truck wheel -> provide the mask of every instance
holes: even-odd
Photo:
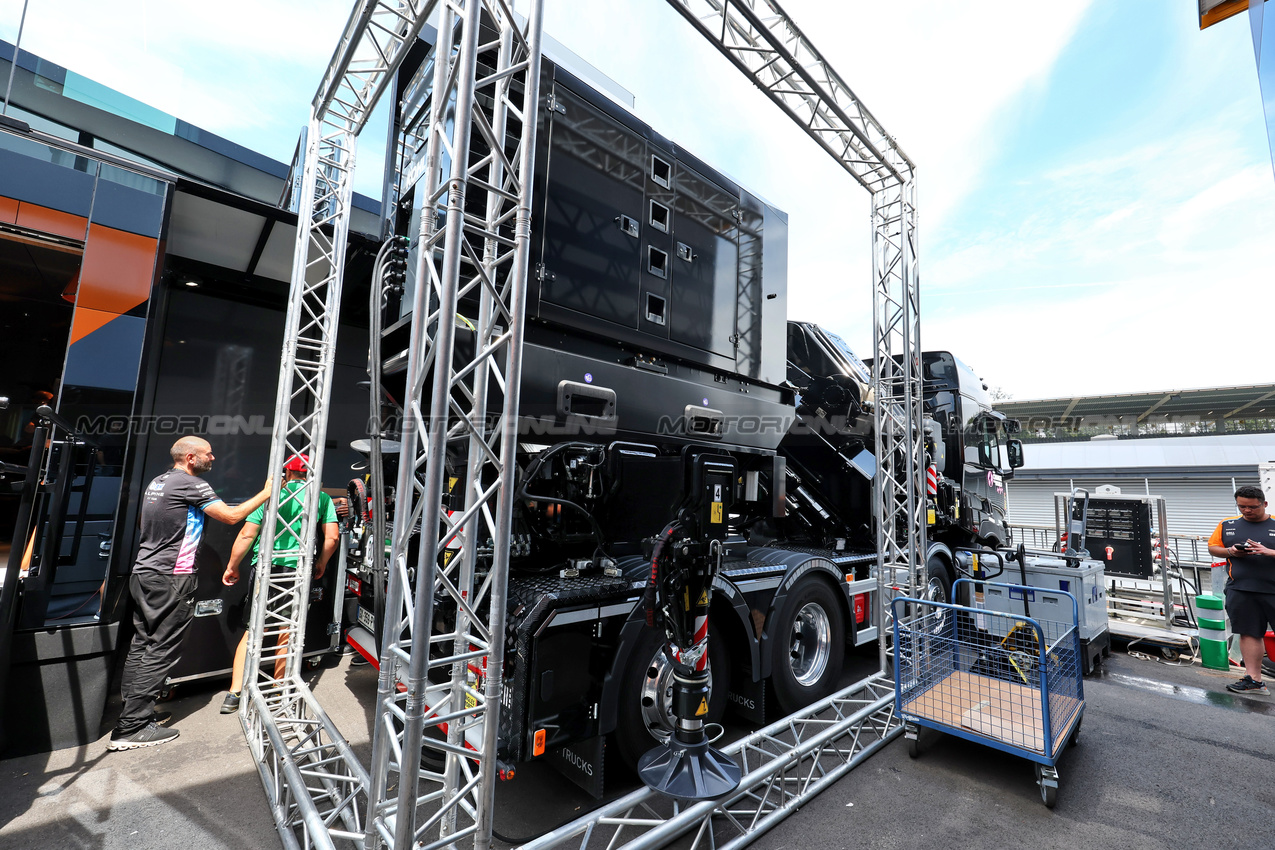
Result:
[[[951,596],[951,580],[944,562],[939,556],[933,555],[927,560],[926,583],[921,592],[921,598],[932,602],[951,603],[955,601]],[[947,609],[932,608],[927,610],[931,623],[928,630],[933,634],[941,634],[947,628],[952,612]]]
[[[656,746],[667,741],[672,732],[674,721],[671,710],[673,665],[665,655],[662,636],[656,629],[644,628],[623,675],[616,729],[611,744],[619,753],[622,761],[630,770],[635,770],[640,757]],[[704,719],[708,722],[720,722],[725,710],[730,676],[730,657],[724,642],[718,635],[715,623],[710,619],[709,661],[708,668],[710,679],[709,711]]]
[[[945,564],[939,556],[933,555],[927,560],[927,579],[922,598],[928,601],[946,603],[951,603],[951,581]]]
[[[799,582],[787,595],[776,618],[774,629],[771,633],[773,641],[771,682],[780,705],[785,712],[791,713],[830,693],[840,677],[845,647],[844,625],[841,607],[833,591],[827,584],[812,577],[807,577]]]

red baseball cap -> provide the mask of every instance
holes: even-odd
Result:
[[[284,465],[284,470],[302,472],[308,471],[310,464],[309,456],[305,454],[293,454]]]

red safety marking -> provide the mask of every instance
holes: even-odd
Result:
[[[375,657],[371,654],[354,639],[352,634],[347,633],[346,641],[365,658],[379,671],[379,659]],[[445,722],[433,724],[445,734],[448,732],[448,724]],[[474,747],[465,740],[461,744],[467,749],[477,752],[476,748]],[[406,686],[400,682],[396,683],[397,690],[401,693],[406,691]],[[428,714],[432,710],[430,706],[425,705],[425,713]]]
[[[938,475],[936,467],[933,464],[927,467],[926,475],[927,481],[927,493],[930,495],[937,495],[938,481]]]
[[[706,642],[708,638],[708,633],[707,616],[697,618],[696,626],[695,643],[697,646]],[[697,662],[696,667],[697,672],[706,670],[707,664],[707,652],[703,652]]]

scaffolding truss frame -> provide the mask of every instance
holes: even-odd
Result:
[[[413,249],[416,262],[401,435],[402,453],[397,484],[375,720],[366,847],[445,847],[471,836],[476,847],[488,846],[491,838],[501,677],[484,671],[503,669],[505,599],[512,514],[525,295],[530,249],[531,193],[540,81],[540,0],[535,1],[524,33],[508,4],[486,0],[446,0],[441,4],[422,172],[414,184],[421,225]],[[459,300],[477,294],[477,320],[463,319],[475,339],[471,356],[461,356],[455,347]],[[434,596],[448,600],[450,629],[435,635]],[[418,755],[424,746],[444,759],[441,772],[422,768]],[[481,221],[466,206],[472,189],[486,197]],[[481,77],[477,69],[478,55],[495,51],[496,68]],[[492,545],[492,566],[484,577],[478,570],[479,548]],[[489,415],[489,392],[493,385],[504,395],[499,416]],[[511,118],[521,125],[515,151],[505,150]],[[446,729],[446,740],[425,739],[425,725]],[[522,102],[514,103],[514,79],[522,80]],[[420,530],[415,562],[409,565],[409,549]],[[495,35],[493,42],[479,43],[484,28]],[[449,450],[457,469],[448,477]],[[431,385],[428,408],[423,403],[427,382]],[[475,136],[484,146],[475,154]]]
[[[348,241],[356,138],[428,16],[429,0],[363,0],[354,7],[315,99],[298,157],[304,165],[296,198],[298,221],[269,465],[273,479],[291,455],[305,455],[313,481],[322,471],[343,273]],[[316,485],[284,490],[276,480],[261,524],[257,568],[239,717],[264,785],[283,845],[288,848],[335,847],[333,838],[362,839],[368,773],[300,676],[320,492]],[[281,507],[298,510],[287,526],[293,545],[275,549]],[[273,678],[273,666],[272,662],[284,662],[283,678]],[[262,652],[266,637],[275,639],[269,654]]]
[[[391,140],[400,178],[390,188],[397,204],[409,146],[425,141],[422,184],[431,188],[426,209],[446,208],[441,217],[420,217],[403,444],[396,515],[390,546],[388,609],[394,616],[382,642],[371,770],[364,768],[299,676],[302,640],[287,642],[285,679],[252,676],[240,714],[285,847],[441,848],[472,838],[476,849],[490,846],[500,675],[487,675],[481,691],[471,685],[470,673],[501,668],[510,526],[519,378],[539,72],[541,0],[534,0],[523,31],[508,0],[363,0],[356,5],[312,105],[299,188],[299,226],[271,461],[274,470],[291,454],[308,453],[317,472],[322,463],[340,284],[348,227],[355,137],[424,23],[437,8],[451,62],[434,64],[430,123],[411,139]],[[878,633],[883,635],[887,580],[914,589],[924,562],[923,463],[915,186],[912,162],[774,0],[667,0],[872,195],[878,542]],[[658,815],[641,791],[590,817],[653,827],[631,847],[646,847],[693,829],[715,847],[719,821],[738,831],[724,846],[744,846],[900,732],[883,660],[882,671],[734,745],[746,766],[744,792],[727,807],[708,802]],[[254,600],[248,670],[260,667],[262,638],[281,631],[302,635],[312,553],[301,546],[298,570],[266,569]],[[476,354],[467,364],[454,363],[458,299],[468,292],[480,293]],[[459,510],[443,508],[447,442],[467,442]],[[500,67],[480,80],[475,63],[483,12],[499,33]],[[431,634],[434,593],[451,598],[457,613],[449,630]],[[504,114],[524,119],[516,158],[491,143],[505,137]],[[318,488],[303,487],[301,540],[313,539]],[[281,494],[275,489],[262,530],[261,551],[271,553]],[[472,185],[489,197],[485,220],[466,217],[465,200]],[[476,89],[501,92],[492,116],[473,109]],[[521,110],[509,102],[509,80],[521,68],[526,75]],[[423,770],[416,755],[426,745],[443,756],[443,771]],[[486,415],[491,384],[505,395],[500,416],[493,424]],[[480,579],[474,567],[480,546],[492,546],[492,570]],[[475,131],[489,142],[486,158],[470,163],[470,141]],[[439,534],[423,533],[413,566],[407,563],[413,530],[434,528]],[[447,724],[447,740],[424,742],[425,725]],[[434,373],[429,409],[420,404],[430,370]],[[474,273],[462,284],[462,266]]]
[[[721,749],[737,760],[744,772],[738,789],[723,799],[681,805],[647,788],[639,789],[537,839],[521,846],[521,850],[549,850],[553,848],[654,850],[693,832],[689,850],[733,850],[749,844],[903,732],[895,713],[894,687],[891,681],[879,672]],[[625,839],[626,830],[634,834]]]

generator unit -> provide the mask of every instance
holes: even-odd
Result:
[[[873,509],[874,453],[872,373],[839,336],[815,324],[787,320],[787,216],[551,60],[542,62],[519,402],[518,483],[513,492],[506,635],[497,757],[510,767],[544,758],[594,796],[600,796],[604,758],[640,771],[643,757],[673,737],[689,747],[688,724],[719,722],[728,708],[756,726],[777,709],[788,713],[827,695],[836,687],[846,649],[876,639],[876,530]],[[977,376],[948,352],[925,352],[927,463],[939,485],[930,502],[926,584],[946,599],[958,547],[1005,545],[1004,483],[1022,463],[1015,423],[996,413]],[[371,381],[391,400],[406,399],[413,284],[387,294],[369,329],[380,346]],[[347,642],[373,661],[384,630],[387,573],[365,539],[363,560],[351,566],[357,603]],[[424,172],[427,145],[401,148],[394,226],[415,265],[422,217],[436,214],[434,195],[411,178]],[[427,114],[429,63],[401,67],[396,95],[399,127],[410,136]],[[459,294],[454,338],[457,363],[469,362],[479,344],[480,286]],[[449,459],[447,509],[456,510],[465,464]],[[694,612],[695,640],[673,642],[668,626]],[[485,576],[495,554],[479,540],[472,569]],[[498,414],[506,388],[493,380],[483,402]],[[433,615],[442,622],[457,615],[455,605],[439,595]]]
[[[1033,616],[1064,623],[1071,619],[1071,600],[1066,593],[1075,598],[1077,607],[1076,619],[1085,674],[1091,673],[1096,662],[1110,652],[1106,584],[1103,562],[1092,559],[1081,560],[1078,564],[1075,559],[1025,554],[1020,569],[1008,564],[1002,579],[1028,586],[1027,591],[989,585],[984,593],[982,606],[989,610],[1018,615]]]

